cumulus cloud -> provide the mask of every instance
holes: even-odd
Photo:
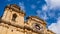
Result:
[[[46,5],[42,5],[42,10],[37,10],[36,12],[38,17],[43,18],[41,19],[47,20],[48,18],[47,13],[46,13],[48,9],[48,6],[45,4]],[[50,13],[49,12],[49,14],[50,14]]]
[[[47,5],[43,5],[42,8],[43,11],[47,11],[48,8]]]
[[[52,17],[54,18],[58,20],[57,21],[56,23],[52,23],[49,27],[48,25],[48,29],[49,29],[56,33],[56,34],[60,34],[60,17],[58,18],[56,18],[56,16],[60,16],[60,12],[59,14],[55,12],[58,12],[54,10],[59,10],[60,9],[60,3],[59,5],[60,1],[60,0],[45,0],[47,4],[47,5],[42,6],[42,11],[47,11],[47,13],[49,17],[47,18]],[[46,12],[44,12],[45,14],[46,15]],[[46,18],[48,16],[44,17]],[[57,9],[58,7],[59,9]],[[53,11],[50,11],[51,10]],[[57,14],[59,15],[56,15]]]
[[[60,34],[60,16],[57,20],[57,23],[52,23],[49,27],[48,25],[48,29],[49,29],[56,33],[56,34]]]
[[[56,10],[60,10],[59,7],[60,9],[60,3],[59,5],[60,1],[60,0],[45,0],[47,4],[46,4],[42,6],[42,11],[48,12],[47,13],[50,18],[56,18],[56,13],[57,15],[56,11],[57,12]],[[58,16],[59,16],[59,15],[58,14]]]
[[[55,10],[49,8],[47,5],[43,5],[42,8],[42,10],[45,16],[47,16],[47,13],[49,17],[52,18],[56,18],[55,15],[56,17],[56,13],[54,13],[58,11],[54,11]],[[52,10],[53,10],[53,11],[49,11]]]
[[[36,12],[38,17],[43,18],[41,19],[47,20],[48,18],[45,12],[40,11],[42,10],[37,10]]]
[[[60,8],[60,3],[59,5],[60,1],[60,0],[45,0],[50,9],[56,8]]]
[[[55,11],[60,9],[60,3],[59,5],[60,1],[60,0],[45,0],[47,4],[46,6],[46,4],[42,6],[42,11],[40,10],[35,11],[37,12],[37,16],[38,16],[45,20],[52,18],[58,19],[57,20],[57,22],[56,23],[52,23],[49,27],[48,25],[48,29],[49,29],[56,33],[56,34],[60,34],[60,17],[59,16],[60,16],[60,12],[59,14],[58,13],[55,13],[58,11]],[[59,17],[59,18],[55,17],[58,16]],[[48,14],[49,17],[47,17]],[[58,7],[59,9],[57,9]],[[57,14],[59,15],[57,15],[55,14]]]
[[[19,5],[22,11],[23,10],[25,13],[25,7],[24,2],[19,2]]]

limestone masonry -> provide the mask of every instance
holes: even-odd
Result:
[[[27,17],[26,23],[25,21],[24,23],[24,18],[25,14],[20,8],[20,7],[14,4],[10,4],[12,5],[7,5],[4,10],[4,14],[2,16],[0,20],[0,34],[55,34],[55,33],[47,29],[46,30],[46,25],[45,21],[41,19],[36,16],[31,16]]]

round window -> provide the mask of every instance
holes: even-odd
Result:
[[[38,23],[33,23],[32,25],[34,26],[32,26],[34,30],[42,30],[44,28]]]

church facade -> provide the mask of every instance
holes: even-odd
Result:
[[[7,5],[4,10],[4,13],[0,20],[0,34],[55,34],[55,33],[47,29],[46,30],[46,25],[45,21],[41,19],[36,16],[31,16],[27,17],[27,18],[26,22],[24,22],[24,18],[25,14],[20,8],[20,7],[14,4],[10,5]]]

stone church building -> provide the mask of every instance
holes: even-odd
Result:
[[[7,5],[4,10],[4,12],[1,18],[0,19],[0,34],[55,34],[55,33],[47,29],[46,30],[46,25],[45,21],[41,19],[36,16],[31,16],[27,17],[26,23],[25,21],[24,23],[24,18],[25,14],[20,8],[20,7],[14,4],[10,4],[12,5]]]

